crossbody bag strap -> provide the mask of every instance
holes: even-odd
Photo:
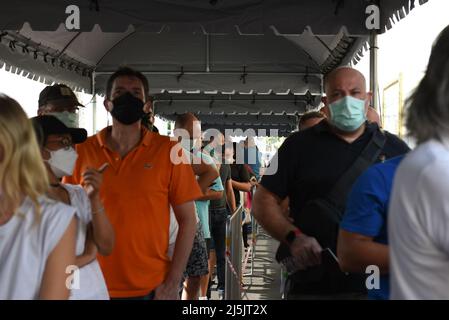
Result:
[[[340,177],[327,195],[327,199],[331,201],[335,205],[340,208],[344,208],[347,200],[347,197],[353,185],[358,177],[370,166],[374,163],[379,156],[386,142],[386,137],[380,129],[377,129],[374,133],[371,139],[364,149],[349,169],[346,170]]]

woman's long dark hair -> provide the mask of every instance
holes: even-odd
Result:
[[[406,103],[407,107],[407,116],[406,125],[410,136],[415,137],[419,144],[431,139],[436,139],[440,140],[442,136],[449,134],[449,25],[439,35],[433,47],[429,61],[426,73],[424,77],[415,91]]]

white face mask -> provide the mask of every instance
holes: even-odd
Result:
[[[67,127],[72,128],[79,128],[79,115],[80,114],[71,112],[65,111],[61,112],[46,113],[49,115],[55,116],[57,119],[64,123]]]
[[[64,176],[72,176],[73,172],[78,155],[75,149],[71,148],[68,150],[64,149],[60,149],[56,151],[47,150],[50,154],[50,159],[46,160],[56,177],[61,178]]]

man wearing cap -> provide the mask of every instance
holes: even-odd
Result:
[[[74,93],[67,85],[61,84],[57,84],[50,86],[48,86],[42,90],[39,96],[37,115],[52,115],[56,117],[67,126],[73,128],[79,128],[79,114],[76,112],[80,109],[77,107],[85,107],[78,100]]]

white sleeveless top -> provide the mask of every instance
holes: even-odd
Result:
[[[22,300],[38,299],[42,280],[47,260],[50,254],[59,242],[65,232],[75,213],[74,208],[42,196],[39,200],[41,208],[40,220],[36,220],[35,208],[33,203],[29,198],[25,199],[15,215],[5,224],[0,227],[0,300],[9,300],[13,299]]]
[[[170,215],[169,236],[169,244],[167,252],[167,255],[171,261],[174,253],[174,249],[179,229],[179,225],[178,223],[175,215],[172,206],[170,206]],[[196,213],[196,223],[198,224],[200,220],[199,219],[197,212]],[[195,210],[196,212],[196,207]]]
[[[174,249],[178,232],[179,228],[172,206],[170,206],[170,215],[169,236],[169,244],[167,254],[171,261],[174,253]]]
[[[96,258],[95,260],[79,269],[79,288],[72,288],[69,300],[104,300],[109,299],[109,296],[104,277]],[[90,201],[84,189],[80,185],[62,184],[69,194],[71,204],[76,210],[76,215],[78,218],[78,228],[76,242],[76,256],[82,255],[84,251],[88,224],[91,222],[92,218]]]

